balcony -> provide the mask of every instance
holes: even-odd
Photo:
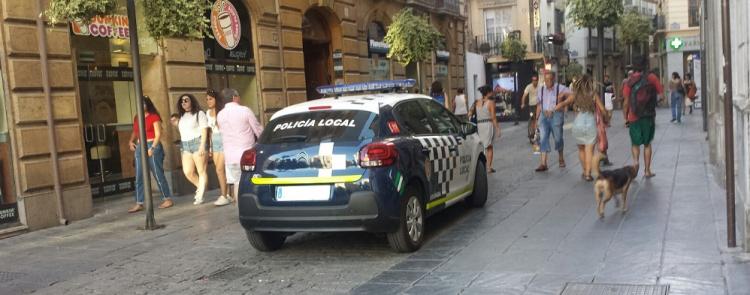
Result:
[[[616,51],[618,50],[615,44],[616,43],[614,39],[605,37],[604,40],[604,55],[614,55],[620,53]],[[598,38],[593,36],[588,38],[589,42],[589,48],[588,55],[594,55],[598,54]]]
[[[490,56],[501,56],[501,44],[507,36],[504,34],[492,34],[490,35],[478,35],[468,41],[467,50],[474,53]],[[541,35],[536,34],[533,39],[532,44],[527,44],[527,52],[532,53],[542,53],[544,50],[544,41]],[[520,36],[520,31],[513,31],[519,34]]]
[[[406,4],[408,5],[417,7],[422,8],[428,11],[432,10],[435,6],[435,0],[406,0]]]
[[[457,0],[435,0],[435,12],[439,14],[456,16],[460,16],[459,1]]]
[[[658,31],[662,31],[666,30],[666,23],[665,16],[663,15],[657,15],[653,17],[652,24],[655,30]]]

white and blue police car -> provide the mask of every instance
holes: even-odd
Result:
[[[282,246],[287,236],[299,232],[359,231],[386,233],[391,248],[400,252],[416,251],[424,242],[426,217],[461,201],[473,207],[484,207],[488,191],[485,157],[474,125],[469,122],[461,122],[444,107],[425,95],[400,93],[347,95],[351,92],[371,91],[414,86],[414,80],[406,79],[318,87],[320,93],[337,97],[314,100],[287,107],[274,114],[253,148],[244,152],[241,159],[242,179],[238,201],[240,221],[252,246],[261,251],[274,251]]]

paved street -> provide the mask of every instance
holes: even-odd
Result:
[[[654,169],[656,177],[645,181],[641,174],[631,190],[629,212],[621,215],[610,201],[604,219],[597,219],[591,183],[582,181],[573,139],[567,129],[567,168],[559,169],[554,164],[548,173],[534,174],[538,159],[531,155],[524,124],[503,123],[504,130],[495,154],[497,173],[490,175],[490,198],[485,209],[452,208],[429,219],[427,245],[413,254],[393,254],[384,236],[359,233],[296,234],[289,239],[281,251],[262,254],[251,248],[237,219],[236,207],[192,206],[190,197],[180,197],[175,208],[157,211],[157,221],[167,227],[147,233],[136,229],[145,218],[124,213],[133,200],[129,198],[97,201],[96,217],[64,227],[58,227],[0,240],[0,293],[81,294],[328,294],[341,293],[386,294],[560,294],[566,283],[669,284],[670,294],[750,294],[750,256],[726,248],[724,192],[711,176],[699,113],[687,117],[683,125],[669,124],[668,110],[661,110],[658,117]],[[610,156],[616,167],[631,162],[628,135],[617,112],[610,133]]]

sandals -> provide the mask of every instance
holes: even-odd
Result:
[[[543,172],[548,170],[548,167],[545,165],[540,165],[539,167],[534,170],[537,172]]]
[[[566,164],[564,160],[560,160],[559,163],[559,168],[565,168],[566,166]]]
[[[490,173],[494,173],[497,171],[493,168],[490,168],[488,172]]]
[[[594,180],[592,176],[590,175],[588,175],[582,174],[582,179],[588,182],[590,182]]]

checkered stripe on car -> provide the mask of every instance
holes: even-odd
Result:
[[[419,140],[422,146],[429,150],[428,160],[430,161],[431,171],[432,173],[430,178],[432,183],[431,199],[438,197],[447,195],[450,191],[452,183],[455,177],[456,169],[458,162],[458,152],[450,152],[450,147],[458,147],[458,141],[452,136],[428,136],[426,137],[420,137]]]

